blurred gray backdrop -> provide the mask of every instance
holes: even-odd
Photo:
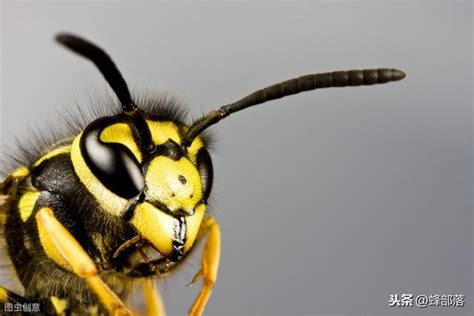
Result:
[[[206,315],[472,315],[473,292],[472,113],[472,1],[440,1],[248,2],[122,2],[114,1],[64,2],[2,1],[1,94],[1,146],[13,144],[15,135],[27,142],[32,128],[59,123],[58,113],[79,103],[89,107],[89,94],[112,94],[97,70],[90,64],[53,43],[53,34],[66,29],[91,39],[107,49],[134,90],[172,92],[188,103],[194,118],[222,104],[273,83],[306,73],[366,67],[397,67],[408,72],[403,82],[378,86],[313,91],[282,99],[238,113],[211,129],[218,139],[213,154],[215,169],[215,186],[212,211],[221,223],[223,248],[219,277]],[[198,257],[178,275],[159,283],[170,315],[184,315],[199,289],[185,287],[198,267]],[[465,294],[466,307],[389,307],[390,294]]]

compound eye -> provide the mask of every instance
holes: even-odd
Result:
[[[200,148],[196,156],[197,167],[200,174],[201,179],[203,187],[203,196],[205,201],[207,201],[212,189],[213,181],[213,167],[211,158],[209,153],[206,148]]]
[[[125,145],[118,143],[108,143],[100,140],[100,135],[105,126],[110,125],[110,118],[103,118],[95,121],[86,128],[81,138],[80,147],[82,155],[87,165],[96,178],[108,189],[117,195],[125,199],[133,199],[141,193],[144,187],[144,178],[141,166],[137,159]]]

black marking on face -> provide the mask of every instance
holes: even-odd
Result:
[[[129,201],[126,210],[123,214],[123,219],[126,221],[130,221],[133,217],[135,213],[135,210],[138,204],[142,203],[145,199],[145,195],[143,191],[138,195],[138,196],[130,200]]]
[[[173,249],[171,255],[169,256],[169,260],[176,262],[180,260],[184,255],[184,247],[186,240],[186,221],[184,217],[178,217],[177,220],[175,228],[175,234],[174,239],[172,243]]]
[[[178,176],[178,180],[179,180],[181,184],[185,185],[187,183],[187,179],[182,175],[180,175]]]
[[[182,146],[181,146],[171,139],[170,139],[166,142],[156,147],[155,154],[161,156],[165,156],[170,158],[175,161],[179,160],[183,157],[185,153]]]

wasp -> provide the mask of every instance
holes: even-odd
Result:
[[[203,241],[201,265],[192,282],[202,279],[200,291],[189,311],[189,315],[202,315],[217,278],[220,255],[220,230],[217,220],[206,211],[213,184],[213,167],[205,131],[231,114],[262,103],[302,92],[321,88],[372,85],[401,80],[406,76],[401,70],[384,68],[310,74],[278,83],[256,91],[234,102],[222,106],[189,123],[175,101],[163,98],[141,100],[132,98],[126,82],[113,61],[105,51],[96,45],[75,35],[63,33],[55,37],[58,43],[94,63],[114,92],[120,104],[115,111],[95,117],[73,134],[43,149],[42,153],[15,167],[1,183],[1,219],[8,256],[25,292],[19,294],[0,286],[0,302],[41,302],[42,314],[97,314],[131,315],[132,311],[123,303],[138,281],[143,285],[147,315],[164,315],[165,309],[158,291],[152,280],[171,274],[183,264],[199,243]]]

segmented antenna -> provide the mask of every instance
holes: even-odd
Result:
[[[218,109],[212,111],[195,121],[188,131],[183,142],[184,146],[189,146],[198,135],[207,128],[233,113],[255,105],[276,99],[306,91],[322,88],[354,86],[380,84],[394,81],[398,81],[406,77],[405,73],[397,69],[378,68],[380,69],[374,69],[339,71],[324,73],[310,74],[278,83],[254,92],[235,102],[223,106]]]
[[[56,36],[57,42],[83,57],[87,58],[95,64],[117,96],[121,104],[123,113],[130,117],[136,130],[140,136],[140,144],[143,150],[148,151],[152,151],[154,147],[152,140],[151,134],[142,111],[138,107],[131,98],[127,84],[113,61],[105,51],[96,45],[75,35],[71,34],[61,33]]]

